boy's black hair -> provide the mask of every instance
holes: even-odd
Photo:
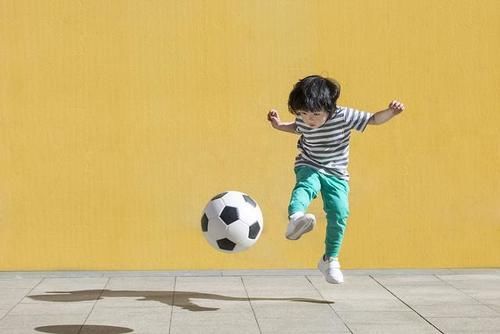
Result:
[[[315,112],[316,111],[327,111],[330,115],[337,109],[336,102],[340,94],[341,86],[336,80],[315,75],[311,75],[298,81],[295,85],[289,96],[288,105],[289,111],[293,114],[297,115],[299,111]]]

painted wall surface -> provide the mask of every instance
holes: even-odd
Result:
[[[310,209],[320,218],[316,229],[296,242],[284,239],[288,199],[294,181],[293,168],[297,136],[272,130],[266,119],[267,110],[277,107],[285,121],[294,119],[287,111],[287,97],[295,81],[311,73],[335,77],[344,86],[339,104],[370,111],[383,110],[392,98],[402,99],[408,110],[385,125],[353,134],[351,152],[351,215],[340,260],[345,268],[432,267],[500,267],[500,109],[498,105],[500,80],[500,0],[408,1],[393,0],[313,1],[283,0],[97,1],[55,1],[1,0],[0,5],[0,270],[297,268],[314,267],[323,250],[325,222],[319,198]],[[209,198],[225,190],[240,190],[253,196],[264,210],[265,230],[257,244],[246,252],[229,255],[212,250],[200,232],[200,214]]]

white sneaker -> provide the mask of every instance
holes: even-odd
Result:
[[[300,238],[303,234],[308,232],[312,230],[316,222],[315,216],[312,214],[306,214],[299,212],[290,216],[289,223],[287,227],[286,233],[285,235],[287,239],[292,240],[296,240]]]
[[[344,282],[343,274],[340,270],[340,266],[339,261],[335,258],[330,258],[325,261],[322,256],[318,264],[318,268],[323,274],[327,282],[333,284],[339,284]]]

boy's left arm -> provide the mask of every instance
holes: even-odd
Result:
[[[377,112],[371,116],[370,120],[369,120],[368,124],[377,125],[383,124],[384,123],[390,120],[390,119],[404,111],[405,107],[400,101],[394,100],[389,104],[389,105],[387,109]]]

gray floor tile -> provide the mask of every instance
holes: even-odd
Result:
[[[499,317],[500,314],[490,307],[481,304],[467,305],[457,304],[452,306],[434,305],[416,305],[412,306],[418,313],[425,317],[492,317]]]
[[[56,278],[47,278],[40,282],[32,292],[45,291],[43,292],[49,291],[60,290],[64,291],[69,290],[81,290],[102,289],[104,288],[109,279],[110,278],[104,277],[75,277],[63,278],[60,277]]]
[[[174,287],[175,277],[112,277],[106,285],[106,290],[120,290],[157,291],[173,291]]]
[[[485,300],[484,303],[485,305],[494,310],[500,314],[500,299],[493,299],[491,300]]]
[[[436,329],[415,313],[411,312],[378,312],[374,311],[368,312],[353,312],[339,311],[338,314],[346,323],[349,328],[355,333],[439,333]]]
[[[414,276],[442,274],[447,274],[451,273],[449,269],[364,269],[362,270],[353,270],[345,271],[351,274],[357,272],[365,276],[371,275],[374,276],[386,275],[391,276],[396,275],[405,276],[403,275],[410,276]]]
[[[464,269],[462,270],[450,270],[450,272],[441,274],[437,273],[436,275],[440,278],[447,281],[459,280],[460,281],[473,279],[474,280],[496,280],[496,281],[500,280],[500,269],[494,269],[496,270],[488,269]]]
[[[7,314],[10,310],[10,308],[1,308],[0,306],[0,321],[4,316],[8,315]]]
[[[174,304],[173,313],[180,313],[203,312],[208,311],[206,312],[216,311],[217,313],[236,312],[252,312],[250,304],[248,300],[244,298],[243,299],[223,301],[224,300],[205,299],[194,299],[185,301],[181,301],[177,300]]]
[[[324,299],[333,301],[348,300],[394,300],[396,299],[392,294],[369,277],[362,277],[355,280],[351,280],[347,281],[343,284],[335,285],[337,284],[330,284],[325,281],[323,277],[308,277],[313,285],[320,293]]]
[[[294,333],[298,334],[307,333],[349,333],[349,329],[340,321],[334,321],[333,318],[326,318],[322,317],[321,319],[313,318],[275,318],[259,319],[260,331],[267,334],[284,333]]]
[[[447,334],[498,334],[498,330],[488,331],[472,331],[468,330],[470,331],[449,331],[445,333]]]
[[[444,286],[447,284],[434,275],[373,275],[374,279],[384,286],[427,286],[440,285]]]
[[[473,298],[467,295],[461,291],[453,287],[445,285],[440,285],[438,286],[388,286],[388,289],[406,303],[410,305],[451,305],[462,304],[469,305],[478,304],[478,302]]]
[[[456,285],[472,283],[473,284],[479,282],[485,283],[490,282],[494,284],[500,283],[500,274],[484,273],[478,273],[476,274],[470,273],[468,274],[460,274],[436,275],[436,277],[443,281],[449,282],[451,284]]]
[[[282,270],[259,270],[258,273],[254,270],[228,270],[222,272],[222,276],[260,276],[258,277],[267,276],[307,276],[311,275],[314,276],[318,276],[322,274],[316,269],[284,269]]]
[[[467,317],[434,318],[430,317],[428,320],[434,324],[437,327],[444,332],[460,331],[464,331],[470,333],[475,333],[481,331],[495,331],[500,332],[500,317],[493,318]]]
[[[500,298],[487,298],[489,299],[484,299],[486,300],[485,304],[492,305],[500,306]]]
[[[78,324],[83,324],[88,314],[67,314],[63,316],[59,315],[41,315],[39,314],[35,315],[31,314],[13,315],[8,314],[7,316],[0,321],[0,333],[11,333],[14,329],[25,330],[33,329],[39,326],[51,326],[55,325]]]
[[[0,279],[0,293],[6,289],[31,289],[40,283],[42,279],[40,278],[35,279],[11,278],[2,278],[4,279]]]
[[[174,304],[174,308],[173,312],[191,311],[192,312],[217,311],[222,313],[233,308],[239,308],[243,307],[247,310],[251,311],[250,304],[244,286],[240,277],[221,277],[215,278],[211,277],[207,278],[184,277],[177,278],[175,295],[173,296]]]
[[[201,311],[195,312],[175,312],[172,314],[171,325],[171,333],[180,333],[178,334],[190,333],[259,333],[259,328],[250,308],[247,312],[243,312],[240,310],[233,312],[228,311],[220,313],[220,312]]]
[[[53,303],[44,305],[38,304],[19,304],[10,311],[9,315],[59,315],[63,316],[67,315],[76,314],[88,315],[94,305],[90,303]]]
[[[102,289],[89,289],[91,290],[79,289],[73,286],[73,289],[63,290],[65,289],[55,289],[50,291],[40,290],[30,292],[26,297],[22,299],[21,303],[26,304],[40,304],[63,303],[89,303],[93,304],[99,298],[102,293]]]
[[[217,270],[197,270],[185,271],[179,270],[177,271],[106,271],[102,272],[104,277],[109,277],[113,278],[116,277],[218,277],[222,276],[223,271]]]
[[[303,333],[332,332],[346,332],[348,329],[343,322],[331,308],[328,304],[322,304],[302,302],[257,301],[252,303],[254,311],[262,332],[267,333],[299,333],[301,329]]]
[[[0,308],[10,308],[14,306],[23,300],[26,294],[29,293],[30,289],[29,288],[25,289],[21,289],[15,288],[17,289],[0,290]]]
[[[113,308],[106,308],[94,309],[87,320],[85,325],[114,326],[129,328],[138,333],[168,333],[170,325],[171,307],[168,308],[164,307],[139,307],[135,308],[121,307]],[[107,333],[105,330],[101,333]]]
[[[500,299],[500,275],[484,274],[477,274],[475,275],[470,274],[466,275],[452,275],[438,276],[444,281],[455,288],[461,291],[465,294],[481,302],[493,299]]]
[[[77,334],[82,325],[51,325],[47,326],[40,326],[35,328],[27,327],[23,327],[4,329],[4,333],[0,327],[0,333],[11,334],[37,334],[44,333],[43,331],[46,330],[45,333],[56,333],[73,334]]]
[[[465,294],[479,301],[485,301],[493,299],[500,299],[500,289],[496,290],[495,289],[494,287],[482,286],[483,287],[473,288],[464,288],[458,289],[461,291]]]
[[[117,289],[113,290],[104,289],[100,295],[95,307],[153,307],[172,306],[174,291],[147,290],[133,289],[121,290]]]
[[[307,278],[303,276],[291,277],[281,277],[271,276],[269,277],[243,277],[243,281],[247,292],[252,300],[288,300],[302,298],[318,300],[322,300],[321,296],[311,284]]]
[[[351,300],[347,299],[343,299],[335,301],[332,305],[332,308],[337,311],[402,311],[406,311],[413,312],[410,308],[396,298],[391,299],[383,299],[379,300],[375,299],[355,299]]]
[[[221,293],[226,292],[229,294],[244,292],[244,288],[240,277],[177,277],[175,284],[176,290],[187,291],[200,291],[210,293]]]
[[[95,325],[87,324],[82,326],[78,334],[111,334],[134,333],[157,334],[161,332],[137,332],[130,328],[118,326],[102,325]],[[66,328],[64,332],[60,331],[56,332],[53,330],[49,333],[66,333]],[[76,328],[78,326],[72,326]]]

